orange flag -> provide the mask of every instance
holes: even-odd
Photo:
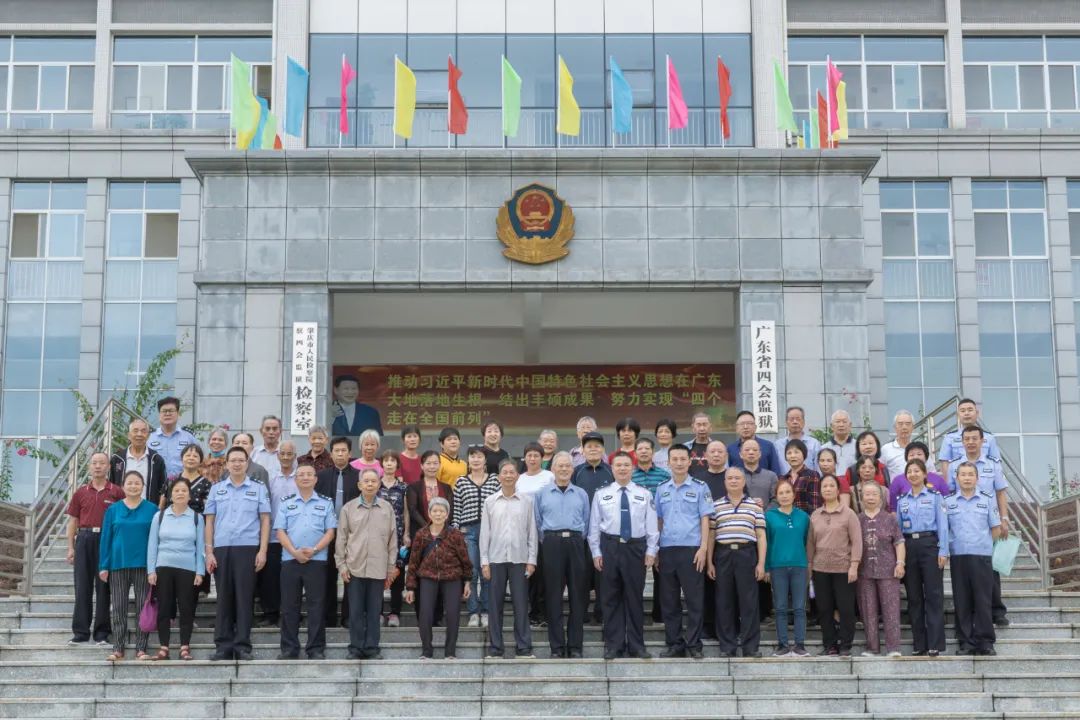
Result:
[[[448,106],[448,128],[450,133],[460,135],[466,134],[468,122],[468,112],[458,87],[458,82],[462,75],[461,71],[453,62],[452,57],[448,57],[448,91],[449,95]]]
[[[817,96],[819,147],[823,149],[832,147],[828,131],[828,110],[826,100],[819,90]]]
[[[728,140],[731,136],[731,132],[728,114],[728,107],[730,99],[732,95],[732,88],[730,82],[730,73],[728,68],[719,56],[717,63],[720,112],[722,137]]]

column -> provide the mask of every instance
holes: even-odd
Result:
[[[971,192],[971,178],[955,177],[951,180],[953,220],[953,248],[956,278],[958,334],[960,357],[960,394],[981,401],[982,392],[978,306],[976,282],[975,237]]]
[[[946,68],[948,88],[949,122],[951,128],[966,128],[966,100],[964,88],[964,76],[961,9],[961,0],[945,0],[946,8],[946,17],[948,28],[946,34]]]
[[[83,274],[82,336],[80,345],[79,390],[90,402],[93,407],[99,407],[104,286],[105,272],[105,236],[108,181],[103,178],[90,178],[86,184],[86,208],[84,233]]]
[[[92,128],[97,129],[107,129],[109,124],[112,46],[111,29],[112,0],[97,0],[95,63]]]
[[[1077,393],[1077,352],[1075,334],[1075,291],[1073,280],[1066,178],[1052,177],[1047,179],[1048,236],[1051,274],[1052,312],[1059,409],[1059,426],[1063,459],[1059,480],[1071,477],[1080,471],[1080,397]]]
[[[209,285],[198,289],[196,341],[198,352],[195,362],[195,382],[197,401],[194,408],[196,421],[215,425],[226,424],[236,430],[244,429],[255,430],[257,425],[245,426],[243,413],[245,396],[245,329],[247,300],[243,285]]]
[[[786,71],[786,21],[784,0],[751,0],[752,44],[752,58],[755,71],[753,108],[755,131],[755,146],[761,148],[779,148],[785,145],[784,132],[776,129],[776,113],[774,97],[773,61],[778,60]]]
[[[199,222],[201,202],[201,185],[196,178],[181,179],[181,203],[179,217],[178,244],[177,313],[177,342],[180,352],[175,361],[175,381],[177,397],[195,399],[195,345],[197,308],[196,299],[197,290],[194,281],[194,274],[198,268],[199,252]]]
[[[302,139],[286,135],[284,131],[287,71],[288,57],[292,57],[308,69],[308,50],[309,0],[275,0],[274,19],[274,52],[273,83],[274,111],[279,120],[279,132],[285,149],[303,148],[305,145]]]

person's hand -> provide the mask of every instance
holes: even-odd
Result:
[[[392,571],[389,572],[384,582],[384,589],[389,589],[391,585],[395,582],[399,574],[399,570],[395,567]]]
[[[109,575],[109,571],[105,570],[101,570],[98,575],[100,580],[107,583]]]
[[[404,592],[403,597],[403,601],[411,605],[414,601],[414,592],[410,590]]]
[[[157,573],[148,573],[147,580],[148,584],[152,586],[156,586],[157,580]],[[196,576],[196,580],[201,579],[201,576]]]
[[[536,567],[534,564],[526,564],[525,574],[527,578],[531,577],[535,571]]]
[[[858,576],[858,568],[849,568],[847,575],[847,580],[849,584],[857,582]]]
[[[657,557],[653,555],[645,555],[645,567],[650,568],[657,564]]]
[[[763,580],[765,573],[763,564],[758,564],[755,568],[755,579],[759,581]]]
[[[595,557],[593,560],[594,568],[598,571],[603,572],[603,562],[602,557]]]
[[[304,562],[312,559],[316,552],[313,547],[299,548],[299,554],[304,556]]]
[[[484,564],[481,569],[481,573],[484,580],[489,580],[490,582],[491,576],[491,572],[490,565]]]
[[[73,546],[68,546],[66,554],[66,562],[70,565],[74,565],[75,551]]]
[[[293,557],[296,562],[300,564],[305,564],[309,561],[309,557],[305,556],[301,548],[297,550]]]
[[[766,571],[764,578],[764,582],[772,584],[771,583],[771,573],[767,572]]]
[[[894,577],[897,579],[902,579],[905,574],[905,566],[902,564],[897,564],[894,568]]]
[[[203,581],[203,577],[204,576],[196,574],[194,578],[194,586],[196,587],[200,587]]]
[[[206,554],[205,564],[208,572],[213,573],[217,568],[217,563],[215,555],[212,551],[208,551]]]
[[[999,530],[1001,539],[1005,539],[1009,535],[1011,527],[1009,519],[1006,517],[1001,517],[1001,522]]]
[[[255,568],[256,572],[260,571],[264,568],[266,563],[267,555],[266,551],[260,550],[257,554],[255,560]]]
[[[716,580],[716,572],[715,565],[709,564],[706,569],[707,576],[711,580]]]
[[[469,582],[465,582],[463,591],[462,598],[466,600],[471,596],[471,585]]]
[[[340,567],[340,575],[343,581],[343,582],[347,583],[351,580],[351,576],[349,571],[347,567]]]
[[[704,571],[707,558],[707,551],[699,548],[695,553],[693,561],[695,569],[699,573]]]
[[[938,565],[939,569],[944,569],[946,565],[948,560],[948,556],[938,556]]]

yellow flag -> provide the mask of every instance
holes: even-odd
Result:
[[[804,139],[801,135],[797,137],[797,147],[801,149],[806,148]]]
[[[836,92],[837,96],[837,111],[839,123],[839,128],[834,131],[833,136],[833,140],[844,140],[848,139],[848,110],[846,98],[846,83],[842,81],[838,83]]]
[[[416,79],[414,74],[408,66],[395,57],[394,130],[395,134],[406,139],[411,138],[416,104]]]
[[[570,136],[578,136],[580,132],[580,108],[573,94],[573,79],[563,59],[559,55],[559,88],[557,126],[557,133]]]

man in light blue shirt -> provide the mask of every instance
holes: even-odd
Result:
[[[957,469],[958,490],[944,501],[949,528],[951,556],[950,562],[959,655],[994,655],[995,635],[992,608],[992,598],[995,581],[992,564],[993,542],[1000,534],[1001,523],[993,493],[978,489],[978,469],[972,462],[963,462]]]
[[[215,629],[216,652],[210,660],[254,660],[251,648],[250,633],[253,617],[253,598],[257,572],[265,566],[270,530],[270,501],[267,487],[245,476],[249,457],[242,448],[234,447],[226,453],[226,466],[230,477],[212,486],[205,508],[206,529],[205,534],[206,568],[214,573],[218,596]]]
[[[709,523],[713,510],[713,499],[706,483],[688,475],[690,461],[689,449],[684,446],[671,446],[668,459],[673,478],[659,485],[656,492],[656,509],[659,530],[660,602],[664,622],[667,648],[660,657],[683,657],[688,654],[695,659],[703,658],[702,641],[704,590],[704,572],[708,549]],[[680,591],[685,594],[687,607],[687,626],[684,634]]]
[[[189,445],[197,443],[197,439],[189,432],[178,426],[180,415],[180,399],[173,397],[165,397],[158,401],[157,406],[159,414],[159,428],[150,434],[147,446],[154,451],[162,456],[166,465],[167,476],[178,476],[182,470],[181,456],[184,449]]]
[[[962,398],[957,405],[957,430],[947,433],[942,440],[939,452],[937,456],[940,474],[948,478],[948,465],[953,462],[964,458],[966,454],[962,438],[964,428],[979,424],[979,410],[975,400],[968,398]],[[1001,453],[995,437],[991,433],[984,431],[981,454],[999,462],[1001,458]]]
[[[805,428],[805,410],[799,406],[792,406],[787,409],[786,416],[787,435],[778,438],[774,443],[781,468],[777,475],[787,475],[791,469],[785,458],[787,442],[792,439],[802,440],[807,446],[806,466],[815,471],[819,471],[817,463],[817,457],[822,444],[813,436],[804,432]]]
[[[314,492],[316,474],[314,466],[304,465],[295,470],[297,493],[283,498],[276,513],[273,528],[279,544],[283,551],[280,577],[281,599],[281,635],[279,660],[299,658],[299,633],[301,597],[307,595],[308,636],[305,651],[309,659],[325,659],[325,577],[329,545],[334,541],[337,518],[332,499]]]

